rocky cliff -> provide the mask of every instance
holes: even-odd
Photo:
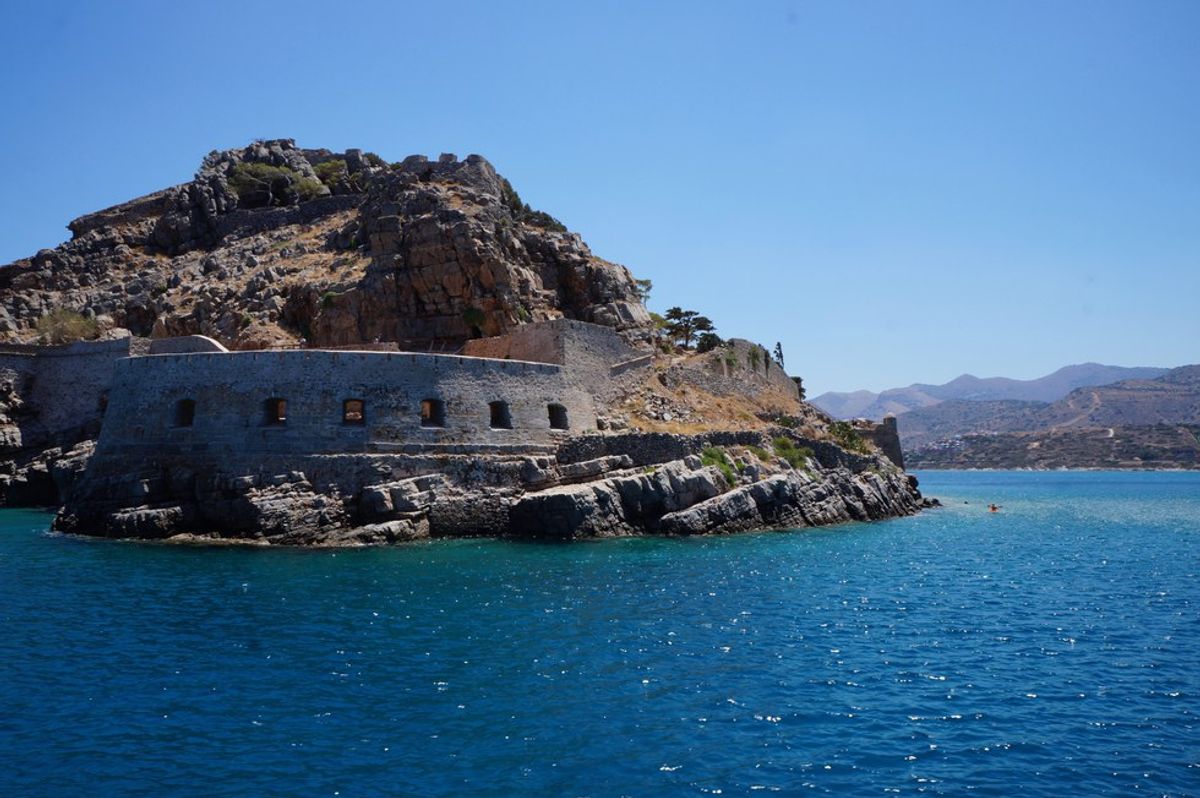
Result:
[[[480,335],[495,335],[527,321],[566,317],[627,329],[643,328],[649,320],[628,269],[595,257],[581,239],[545,213],[532,210],[483,157],[442,155],[436,162],[417,155],[391,165],[355,149],[342,153],[298,148],[288,139],[209,154],[192,181],[74,220],[71,241],[0,268],[0,336],[11,341],[33,341],[46,332],[45,318],[55,309],[70,309],[96,321],[93,333],[117,326],[142,336],[208,335],[235,349],[254,349],[300,342],[321,346],[383,341],[449,346]]]
[[[238,469],[214,469],[194,456],[140,470],[91,468],[84,479],[75,481],[54,524],[58,530],[106,537],[296,545],[349,545],[382,544],[433,537],[492,536],[562,540],[647,534],[688,535],[813,526],[909,515],[927,505],[912,478],[877,453],[853,454],[827,442],[800,438],[785,429],[764,432],[727,432],[693,436],[645,433],[583,436],[564,443],[552,454],[529,456],[320,455],[259,460]]]

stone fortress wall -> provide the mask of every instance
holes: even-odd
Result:
[[[503,335],[467,341],[463,348],[463,354],[477,357],[563,364],[570,372],[574,384],[595,395],[601,395],[611,388],[611,378],[634,367],[650,365],[651,355],[632,347],[610,327],[566,319],[557,319],[544,322],[523,325]]]
[[[310,350],[168,354],[123,360],[117,364],[110,401],[95,459],[117,456],[167,457],[192,453],[207,459],[260,454],[300,455],[400,451],[515,451],[539,445],[550,446],[573,432],[595,428],[595,411],[590,394],[570,384],[561,365],[428,354]],[[422,402],[434,403],[426,408],[429,418],[422,419]]]
[[[86,434],[94,434],[102,416],[113,373],[114,364],[130,355],[132,338],[126,337],[102,341],[83,341],[61,346],[0,344],[0,376],[22,400],[26,411],[21,433],[25,440],[11,442],[23,447],[49,444],[70,445]]]
[[[897,420],[894,415],[887,415],[878,423],[863,419],[857,419],[851,422],[856,432],[867,439],[882,451],[886,457],[899,467],[904,469],[904,460],[898,432]]]

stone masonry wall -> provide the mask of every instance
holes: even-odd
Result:
[[[473,447],[502,451],[532,444],[552,445],[576,431],[596,428],[592,397],[567,382],[560,366],[520,361],[495,361],[467,357],[402,353],[291,350],[279,351],[158,355],[121,361],[117,366],[111,400],[97,449],[96,462],[131,456],[165,458],[188,454],[212,462],[261,454],[302,455],[447,447],[450,452]],[[442,428],[421,426],[421,401],[434,398],[445,402],[445,422]],[[513,429],[491,429],[489,402],[508,402]],[[343,422],[343,403],[350,398],[365,402],[364,422],[360,424]],[[286,423],[270,424],[266,404],[270,398],[286,399]],[[548,406],[556,403],[566,408],[569,430],[552,429]],[[192,426],[179,426],[177,412],[181,400],[195,402]]]
[[[899,437],[896,417],[889,415],[878,423],[868,421],[864,423],[859,421],[853,422],[855,430],[874,444],[895,464],[904,469],[904,461]]]
[[[595,395],[602,395],[611,388],[612,366],[625,363],[625,370],[649,366],[651,361],[638,362],[638,357],[644,353],[630,346],[616,331],[609,327],[575,320],[559,319],[524,325],[504,335],[468,341],[462,351],[468,355],[503,359],[508,358],[562,364],[570,373],[573,384]]]
[[[120,338],[115,340],[77,343],[56,347],[8,345],[0,346],[0,371],[25,375],[28,394],[22,397],[37,429],[27,427],[23,445],[71,445],[87,432],[94,434],[104,411],[104,404],[112,380],[115,362],[129,355],[131,338]]]

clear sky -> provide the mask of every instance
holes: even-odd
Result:
[[[149,2],[9,4],[1,31],[5,169],[0,185],[0,263],[61,243],[71,218],[190,178],[205,153],[262,138],[291,137],[301,146],[372,149],[392,161],[414,153],[483,153],[526,199],[581,233],[596,253],[654,281],[652,310],[677,304],[710,315],[723,335],[783,344],[789,372],[805,377],[810,393],[946,381],[963,372],[1031,378],[1076,361],[1169,366],[1200,361],[1200,2],[1159,0],[1054,2],[664,2],[180,3]]]

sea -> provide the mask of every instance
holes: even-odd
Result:
[[[641,538],[558,544],[471,539],[345,550],[164,545],[82,539],[51,534],[48,513],[4,510],[0,521],[0,796],[471,796],[940,795],[1200,795],[1200,473],[926,472],[921,487],[946,505],[913,517],[871,524],[686,539]]]

